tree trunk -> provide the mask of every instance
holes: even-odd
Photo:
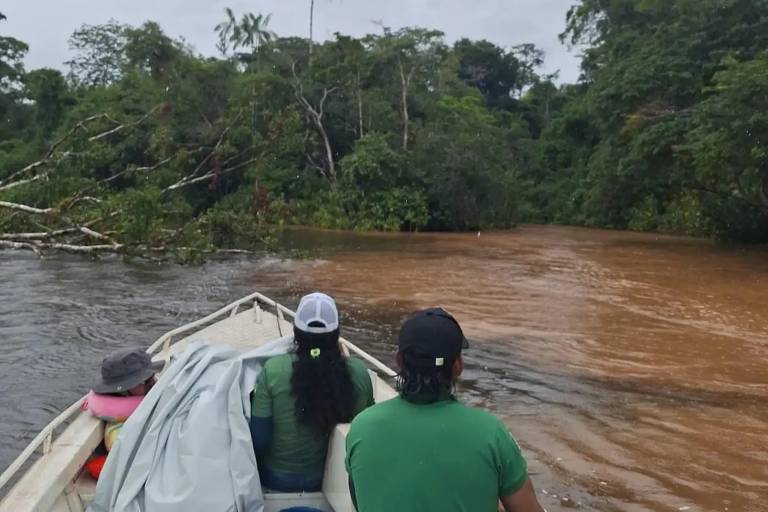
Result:
[[[768,164],[763,164],[761,167],[761,183],[759,189],[759,195],[760,201],[764,210],[768,211]]]
[[[313,49],[313,32],[314,10],[314,0],[310,0],[310,13],[309,36],[309,51],[308,64],[311,70],[312,63]]]
[[[360,74],[358,70],[357,77],[358,106],[359,130],[359,136],[361,139],[364,135],[363,103],[362,91]]]
[[[252,141],[255,140],[257,119],[256,106],[256,86],[254,82],[252,85],[251,112],[251,121]]]
[[[325,88],[317,109],[308,101],[303,92],[303,84],[296,73],[295,62],[292,66],[292,70],[294,77],[294,87],[295,97],[304,110],[306,114],[321,136],[323,140],[327,163],[327,171],[323,173],[329,179],[334,183],[336,180],[336,173],[333,153],[329,138],[323,124],[324,109],[324,105],[330,94],[334,92],[337,88]]]
[[[336,175],[335,164],[333,156],[332,150],[329,139],[325,130],[321,122],[317,122],[317,127],[323,139],[325,147],[327,160],[328,164],[328,170],[331,181],[336,182]]]
[[[401,106],[401,114],[403,126],[403,137],[402,146],[404,151],[407,151],[409,140],[409,113],[407,101],[408,97],[408,93],[412,77],[415,69],[413,65],[406,76],[401,60],[398,57],[398,64],[401,82],[401,96],[400,100]]]

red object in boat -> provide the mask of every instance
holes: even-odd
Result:
[[[98,480],[100,474],[106,461],[107,455],[100,455],[93,458],[86,463],[85,467],[88,472],[94,479]]]

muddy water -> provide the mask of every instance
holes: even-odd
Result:
[[[201,269],[128,265],[115,261],[90,262],[66,258],[43,260],[0,253],[0,467],[4,467],[41,424],[85,390],[91,377],[82,368],[95,367],[103,354],[128,342],[147,343],[164,331],[255,288],[291,303],[303,292],[320,289],[337,295],[350,337],[391,363],[395,332],[403,316],[414,308],[442,304],[458,317],[472,342],[460,391],[461,399],[501,415],[526,450],[535,483],[548,510],[653,511],[768,511],[768,250],[724,248],[703,241],[578,229],[525,227],[514,232],[461,235],[360,235],[298,230],[286,231],[281,240],[303,258],[261,258],[211,263]]]

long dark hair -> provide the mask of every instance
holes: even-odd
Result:
[[[295,415],[300,422],[310,426],[326,437],[337,424],[351,421],[355,412],[355,391],[348,367],[339,347],[339,330],[324,334],[307,333],[294,327],[294,339],[296,347],[297,360],[293,364],[293,371],[291,379],[291,390],[296,399]]]
[[[414,357],[410,352],[400,352],[401,370],[396,379],[396,387],[401,396],[410,401],[421,403],[433,403],[446,396],[453,398],[454,381],[453,376],[453,360],[445,360],[444,366],[426,366],[422,363],[413,360],[417,359],[423,362],[423,358]]]

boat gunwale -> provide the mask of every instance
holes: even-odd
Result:
[[[162,335],[147,348],[146,352],[151,355],[157,355],[165,352],[176,343],[183,340],[179,335],[188,333],[194,329],[206,326],[225,315],[234,316],[239,312],[241,306],[251,301],[258,314],[261,308],[261,303],[275,309],[278,320],[278,330],[282,336],[281,322],[288,316],[292,319],[295,312],[257,291],[247,296],[235,301],[204,317],[173,329]],[[87,396],[84,395],[47,424],[6,469],[0,476],[0,491],[13,479],[30,459],[38,449],[42,448],[42,456],[50,453],[54,438],[54,431],[79,412]],[[398,374],[380,361],[356,345],[341,337],[340,342],[346,353],[353,352],[389,377],[394,377]]]

